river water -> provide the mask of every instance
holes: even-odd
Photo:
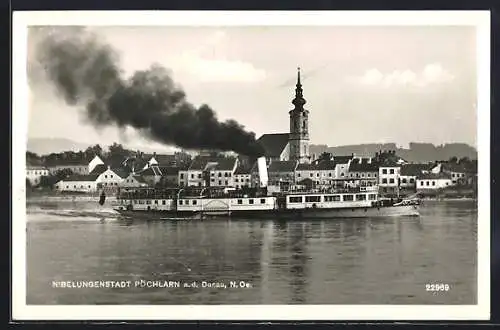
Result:
[[[477,206],[473,201],[430,202],[425,202],[418,218],[341,219],[326,221],[298,221],[282,222],[271,220],[260,221],[228,220],[187,221],[180,222],[126,219],[106,210],[99,210],[94,204],[75,207],[69,203],[44,207],[37,204],[27,204],[27,304],[477,304]],[[426,284],[448,284],[449,291],[430,292],[426,290]],[[87,283],[85,288],[61,288],[62,284],[77,286]],[[204,287],[208,282],[227,287]],[[120,283],[125,287],[112,287],[112,283]],[[97,281],[101,287],[89,287]],[[106,280],[109,287],[102,287]]]

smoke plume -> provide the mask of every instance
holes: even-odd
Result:
[[[44,34],[37,48],[37,60],[42,66],[48,78],[55,86],[58,92],[69,105],[84,107],[86,116],[96,128],[113,125],[120,128],[133,127],[147,137],[155,141],[188,149],[210,149],[224,151],[232,151],[249,156],[259,156],[263,154],[263,150],[256,140],[254,133],[246,131],[243,126],[233,120],[222,122],[218,120],[215,112],[207,104],[197,108],[187,102],[185,92],[177,86],[165,68],[155,64],[145,70],[137,71],[128,79],[123,79],[117,52],[108,45],[100,41],[97,36],[85,30],[76,29],[68,33],[53,32]]]

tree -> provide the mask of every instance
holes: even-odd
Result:
[[[322,160],[331,160],[331,156],[332,156],[331,154],[327,152],[322,152],[324,153],[321,153],[318,159],[321,161]]]
[[[457,159],[458,160],[456,156],[452,156],[454,157],[449,158],[448,162],[451,163],[457,163]]]
[[[85,150],[85,154],[89,155],[96,155],[101,156],[103,152],[102,148],[99,144],[95,144],[97,145],[90,146]]]
[[[67,178],[72,175],[73,175],[73,171],[72,170],[68,168],[63,168],[65,169],[58,170],[54,175],[55,178],[59,180],[63,180]]]

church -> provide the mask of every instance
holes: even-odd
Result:
[[[290,133],[282,133],[264,134],[257,140],[263,147],[265,151],[265,156],[268,163],[271,161],[298,161],[298,163],[311,163],[311,158],[309,152],[309,133],[308,129],[309,123],[309,111],[304,108],[306,101],[303,96],[303,92],[300,73],[300,68],[298,68],[297,77],[297,81],[295,91],[295,97],[292,101],[294,107],[289,113]]]

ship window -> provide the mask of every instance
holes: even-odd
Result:
[[[294,196],[289,198],[290,203],[302,203],[302,196],[296,197],[298,196]]]
[[[158,200],[155,200],[155,204],[158,204]]]
[[[368,197],[369,200],[376,200],[376,196],[378,195],[375,194],[369,194]]]
[[[265,204],[266,201],[263,197],[261,200],[260,198],[260,203],[263,204]]]
[[[192,205],[197,205],[197,200],[193,200],[192,203]]]
[[[254,200],[253,199],[249,199],[249,204],[254,204]]]
[[[242,200],[240,199],[238,199],[237,202],[237,204],[241,205],[242,204]]]
[[[147,199],[146,204],[150,205],[148,204],[151,204],[151,202],[152,201],[148,200]]]
[[[166,205],[166,201],[164,200],[162,200],[162,204],[165,205]]]
[[[179,205],[183,205],[183,200],[179,200]]]
[[[341,200],[340,195],[329,195],[331,196],[327,196],[323,197],[325,198],[325,202],[339,201]]]
[[[320,197],[322,196],[306,196],[305,201],[308,202],[320,202],[321,198]]]
[[[362,201],[366,200],[366,195],[364,194],[357,194],[356,196],[356,200],[358,201]]]
[[[352,195],[343,195],[343,200],[346,201],[352,201],[354,200],[354,196]]]

